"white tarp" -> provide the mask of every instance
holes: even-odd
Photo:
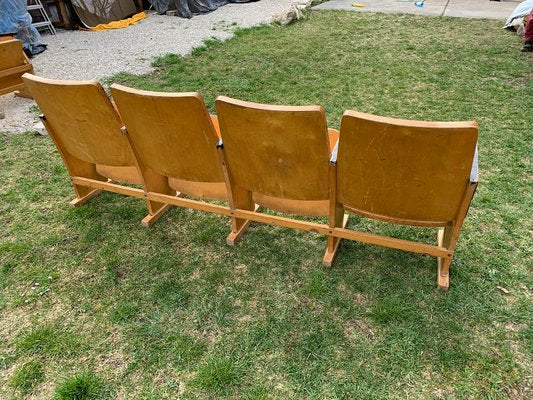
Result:
[[[533,0],[525,0],[518,5],[507,20],[504,26],[506,28],[515,27],[521,23],[522,19],[530,14],[533,7]]]

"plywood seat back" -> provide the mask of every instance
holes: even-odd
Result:
[[[249,191],[276,198],[292,200],[328,200],[328,160],[330,151],[327,126],[324,110],[317,106],[294,107],[266,105],[236,100],[221,96],[217,99],[216,104],[224,147],[224,153],[230,179],[233,184]]]
[[[163,93],[138,90],[115,84],[111,88],[114,100],[127,129],[128,135],[142,164],[158,174],[171,178],[170,183],[174,186],[185,186],[194,192],[194,188],[186,183],[188,182],[218,183],[225,191],[223,174],[216,150],[217,134],[211,118],[202,98],[198,93]],[[206,185],[205,192],[208,198],[213,185]],[[201,197],[200,192],[191,194]]]
[[[78,159],[89,163],[120,167],[135,166],[133,155],[127,141],[121,134],[120,129],[122,125],[120,118],[114,108],[101,85],[95,81],[62,81],[43,78],[25,73],[23,79],[45,117],[48,124],[53,131],[62,149],[70,155]]]
[[[417,225],[442,226],[455,219],[467,188],[478,136],[477,124],[473,122],[429,122],[411,121],[380,117],[353,111],[346,111],[342,119],[337,161],[337,200],[347,208],[360,214],[391,222]]]

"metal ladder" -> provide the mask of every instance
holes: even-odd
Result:
[[[56,35],[56,30],[46,12],[40,0],[28,0],[27,9],[28,11],[33,10],[38,10],[43,20],[39,22],[32,23],[32,26],[39,30],[40,29],[48,29],[52,35]]]

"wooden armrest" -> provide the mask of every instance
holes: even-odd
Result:
[[[470,176],[470,182],[472,183],[476,183],[479,181],[478,168],[478,146],[476,143],[476,147],[472,165]]]

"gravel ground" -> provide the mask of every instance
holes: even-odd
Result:
[[[241,4],[229,4],[207,14],[196,16],[189,20],[177,17],[161,16],[151,12],[146,19],[133,26],[123,29],[98,32],[76,31],[59,31],[57,35],[43,35],[42,42],[48,44],[48,50],[32,59],[36,74],[47,78],[79,80],[104,78],[119,72],[147,73],[152,70],[150,65],[153,58],[170,53],[187,54],[195,47],[200,46],[204,39],[213,37],[224,39],[231,37],[235,24],[241,27],[247,27],[271,21],[272,16],[285,10],[292,4],[293,0],[263,0],[256,2]],[[5,118],[0,120],[0,131],[21,131],[30,130],[36,122],[36,114],[30,111],[33,101],[16,97],[12,94],[0,96],[0,111],[5,112]]]

